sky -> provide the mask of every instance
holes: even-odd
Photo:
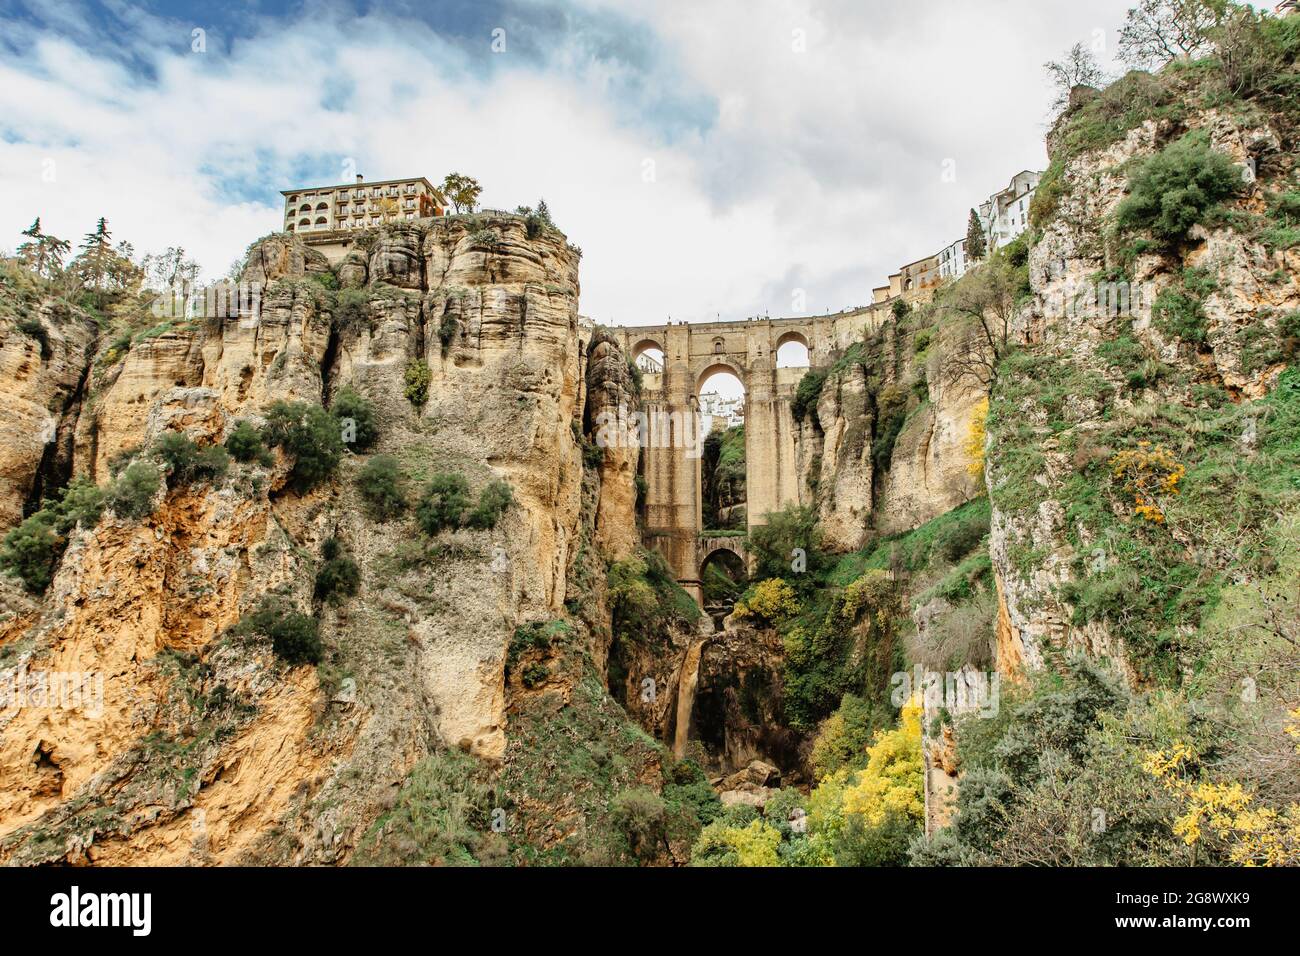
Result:
[[[626,325],[823,313],[867,303],[888,274],[964,235],[968,211],[1022,169],[1046,166],[1044,140],[1051,99],[1041,65],[1082,41],[1109,70],[1128,0],[931,0],[925,4],[850,0],[450,0],[446,2],[144,3],[0,0],[0,249],[13,249],[37,215],[46,231],[76,241],[104,215],[115,238],[127,240],[141,253],[182,245],[212,279],[223,276],[252,240],[281,227],[283,188],[340,183],[354,169],[372,180],[463,172],[483,183],[483,206],[510,209],[545,198],[557,224],[582,251],[580,312],[601,323]]]

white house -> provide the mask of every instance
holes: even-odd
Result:
[[[1026,170],[1015,175],[1007,187],[993,195],[980,206],[978,212],[986,236],[987,246],[991,250],[1003,247],[1020,235],[1027,227],[1030,202],[1043,173]]]
[[[963,237],[942,249],[938,254],[940,277],[944,279],[955,279],[961,277],[965,272],[967,267],[966,256],[966,239]]]

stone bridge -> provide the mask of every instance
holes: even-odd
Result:
[[[632,361],[651,348],[663,353],[662,371],[643,374],[642,407],[649,421],[649,439],[640,460],[645,480],[645,543],[663,553],[681,586],[701,601],[700,573],[703,562],[719,548],[735,552],[748,563],[748,553],[741,538],[708,538],[715,546],[706,550],[702,536],[701,457],[704,435],[697,433],[698,396],[704,381],[717,372],[730,372],[740,380],[745,392],[746,509],[748,528],[765,523],[767,514],[791,504],[807,503],[810,494],[799,479],[797,430],[789,404],[807,367],[777,368],[777,351],[788,342],[801,342],[808,350],[809,366],[823,365],[863,334],[864,329],[885,322],[887,307],[873,306],[824,316],[620,327],[609,329]]]
[[[701,535],[697,540],[695,563],[697,568],[702,568],[707,560],[721,551],[727,551],[736,556],[747,569],[749,565],[749,555],[747,538],[739,533],[729,535]]]

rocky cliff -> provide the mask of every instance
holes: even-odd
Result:
[[[348,449],[334,477],[300,493],[289,454],[233,464],[223,476],[157,490],[142,520],[107,511],[97,523],[74,525],[45,595],[31,595],[7,577],[4,666],[19,674],[95,674],[103,699],[93,708],[7,701],[0,755],[0,854],[9,861],[184,862],[334,862],[346,860],[419,762],[457,748],[490,767],[506,757],[508,726],[507,652],[522,626],[564,617],[571,573],[585,540],[594,563],[625,557],[635,545],[635,459],[612,448],[584,467],[585,426],[604,405],[633,401],[625,359],[577,316],[577,253],[553,229],[535,230],[520,216],[427,220],[372,231],[337,269],[293,237],[272,236],[251,247],[241,279],[261,287],[260,313],[170,321],[118,337],[53,297],[7,317],[0,359],[22,398],[4,403],[7,528],[55,477],[83,475],[105,487],[130,460],[145,460],[164,434],[181,432],[202,448],[226,441],[240,421],[260,425],[273,401],[330,405],[345,387],[360,393],[372,408],[380,437],[371,449]],[[472,495],[493,480],[507,482],[514,502],[490,530],[465,526],[421,543],[410,519],[378,520],[357,486],[357,474],[376,455],[394,457],[410,495],[439,473],[460,474]],[[262,641],[236,637],[232,628],[270,594],[308,611],[318,624],[324,658],[317,668],[285,665]],[[357,597],[337,606],[312,591],[327,541],[341,543],[360,570]],[[580,628],[580,656],[602,660],[601,638]]]
[[[1163,592],[1171,564],[1165,562],[1160,583],[1139,576],[1165,561],[1184,568],[1198,565],[1202,579],[1254,566],[1253,545],[1230,540],[1233,532],[1255,537],[1252,519],[1238,512],[1215,527],[1218,508],[1202,498],[1195,505],[1173,485],[1147,499],[1142,468],[1192,475],[1231,497],[1252,485],[1252,464],[1263,464],[1268,439],[1259,439],[1256,423],[1278,418],[1262,403],[1288,364],[1287,317],[1300,308],[1300,253],[1269,238],[1265,214],[1296,184],[1292,119],[1263,109],[1189,109],[1199,94],[1195,84],[1171,70],[1160,82],[1176,91],[1178,108],[1165,117],[1133,120],[1133,126],[1097,148],[1079,148],[1076,137],[1096,118],[1087,113],[1066,113],[1049,143],[1054,149],[1046,187],[1036,200],[1037,240],[1028,252],[1031,297],[1022,305],[1013,336],[1028,344],[992,391],[988,484],[993,499],[991,553],[1001,595],[997,634],[998,658],[1006,670],[1039,666],[1053,650],[1075,648],[1112,661],[1139,683],[1171,670],[1189,673],[1199,642],[1191,640],[1204,600],[1213,603],[1217,586],[1199,594],[1198,581],[1183,608],[1104,608],[1099,588],[1132,588],[1127,593],[1135,603],[1145,589]],[[1171,151],[1209,149],[1241,180],[1225,206],[1210,210],[1173,242],[1127,233],[1117,227],[1121,206],[1132,193],[1134,169]],[[1106,91],[1106,103],[1151,93],[1147,74],[1134,74]],[[1254,517],[1269,523],[1279,517],[1287,505],[1274,495],[1252,491]],[[1225,480],[1216,470],[1231,457],[1245,464],[1238,481]],[[1130,618],[1145,613],[1174,623],[1136,627]],[[1169,656],[1158,662],[1149,643],[1155,633]],[[1163,526],[1158,542],[1143,541]],[[1171,522],[1164,511],[1173,508],[1180,520]]]

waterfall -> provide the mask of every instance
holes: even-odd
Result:
[[[701,639],[690,645],[683,661],[678,685],[674,749],[674,755],[680,760],[684,755],[688,740],[691,716],[697,687],[700,662],[705,641]]]

